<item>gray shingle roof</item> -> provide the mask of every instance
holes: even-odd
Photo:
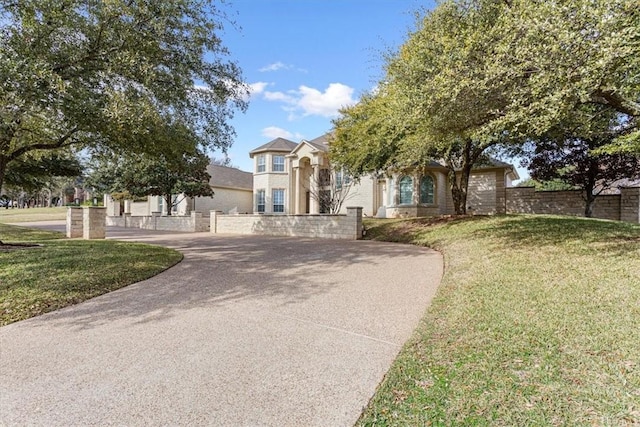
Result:
[[[328,152],[329,150],[329,145],[328,141],[331,135],[331,133],[326,133],[326,134],[306,142],[308,143],[317,149],[323,151]]]
[[[214,165],[210,164],[207,168],[207,172],[211,175],[210,184],[213,187],[219,187],[252,190],[253,188],[253,173],[242,171],[241,170],[224,166]]]
[[[292,141],[282,138],[277,138],[249,152],[249,154],[252,159],[253,155],[264,152],[284,152],[288,153],[292,151],[298,144]]]

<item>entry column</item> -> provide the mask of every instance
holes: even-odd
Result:
[[[294,213],[297,214],[301,214],[301,201],[300,196],[302,183],[301,185],[301,173],[299,167],[294,167],[295,181],[295,188]]]

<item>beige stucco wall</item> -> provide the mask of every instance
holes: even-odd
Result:
[[[234,189],[214,187],[213,190],[215,194],[213,197],[196,197],[191,208],[195,211],[207,213],[211,210],[218,210],[228,214],[230,210],[235,210],[239,213],[248,213],[253,212],[253,194],[251,190]]]
[[[377,179],[367,176],[362,178],[358,183],[354,183],[350,189],[344,201],[340,211],[341,214],[347,213],[347,206],[359,206],[363,207],[363,216],[375,216],[378,208],[383,203],[378,204],[376,192],[378,191],[377,183]]]
[[[481,214],[492,214],[496,213],[497,206],[496,201],[496,171],[484,171],[482,172],[475,172],[470,175],[467,198],[467,207],[468,213]]]
[[[136,202],[130,201],[130,212],[132,216],[145,216],[149,215],[153,211],[153,207],[149,205],[149,202]]]

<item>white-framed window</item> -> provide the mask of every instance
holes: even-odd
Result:
[[[413,204],[413,181],[412,177],[405,175],[400,179],[399,184],[399,204]]]
[[[434,179],[430,176],[426,175],[421,178],[420,183],[420,204],[433,204],[435,199],[434,194]]]
[[[342,170],[336,170],[335,173],[335,179],[336,189],[340,190],[341,188],[342,190],[343,185],[348,187],[351,183],[352,179],[351,176]]]
[[[283,189],[274,189],[272,190],[273,212],[276,213],[284,213],[285,194],[285,190]]]
[[[272,160],[272,171],[275,172],[284,172],[285,170],[285,159],[284,155],[273,155]]]
[[[163,195],[159,196],[157,196],[158,198],[158,212],[165,214],[167,213],[167,210],[165,210],[165,199]],[[177,195],[172,195],[172,201],[171,212],[173,213],[177,213]]]
[[[265,211],[265,189],[261,189],[256,191],[256,208],[258,213],[264,213]]]
[[[265,155],[259,155],[257,158],[257,172],[265,172],[266,170],[266,160]]]

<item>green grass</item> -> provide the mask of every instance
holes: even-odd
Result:
[[[136,243],[121,242],[109,240],[64,240],[61,233],[38,230],[0,224],[0,239],[5,243],[19,242],[24,243],[40,243],[42,247],[5,251],[0,249],[0,326],[77,303],[151,277],[179,262],[183,255],[172,249]]]
[[[553,216],[500,216],[442,220],[371,220],[366,222],[368,238],[403,242],[432,247],[444,252],[445,274],[439,291],[411,340],[404,348],[359,421],[359,425],[420,426],[424,425],[517,426],[578,425],[628,426],[640,425],[640,226],[616,222]]]
[[[52,207],[50,208],[30,208],[26,209],[8,208],[10,209],[0,208],[0,223],[5,223],[32,222],[39,221],[62,220],[66,219],[67,207]]]

